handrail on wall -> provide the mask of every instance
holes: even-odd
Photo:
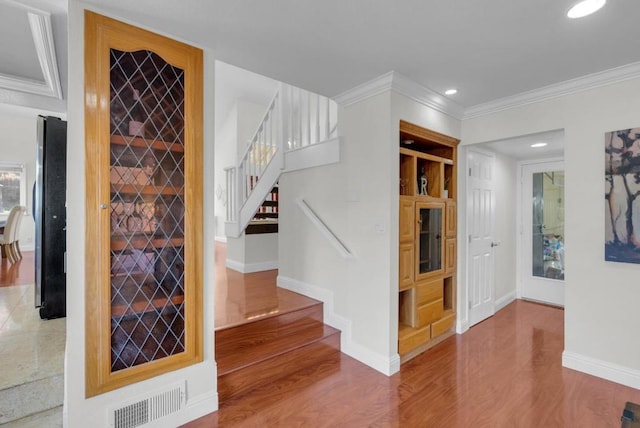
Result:
[[[303,198],[298,198],[296,201],[301,210],[306,214],[309,219],[319,230],[322,234],[339,253],[344,258],[350,258],[354,257],[353,253],[348,248],[322,220]]]

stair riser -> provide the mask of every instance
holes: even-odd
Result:
[[[320,322],[310,319],[302,319],[293,324],[288,324],[279,329],[247,332],[242,336],[231,338],[224,342],[216,352],[221,375],[227,372],[227,368],[231,370],[243,366],[242,361],[248,362],[257,361],[291,348],[295,348],[320,339],[325,335],[325,326]]]
[[[62,375],[58,375],[5,389],[0,392],[0,424],[26,417],[56,407],[61,406],[63,402],[63,390],[64,380]]]
[[[223,401],[247,392],[258,387],[274,381],[301,369],[314,365],[331,355],[339,353],[340,349],[340,333],[336,332],[323,338],[323,339],[289,351],[246,367],[218,377],[218,389],[219,399]]]

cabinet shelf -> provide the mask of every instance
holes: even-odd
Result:
[[[151,185],[117,184],[111,184],[111,194],[116,194],[117,193],[127,195],[159,195],[157,194],[166,195],[183,195],[184,191],[184,187],[160,186]]]
[[[125,302],[112,304],[111,309],[111,318],[120,318],[134,315],[139,316],[143,314],[153,312],[159,309],[166,307],[168,303],[173,306],[180,306],[184,301],[184,294],[176,294],[172,296],[163,295],[154,297],[154,293],[153,286],[146,286],[138,287],[138,291],[134,300],[126,303]]]
[[[149,140],[141,137],[114,135],[112,135],[110,139],[111,144],[118,145],[142,148],[151,148],[155,150],[178,152],[184,152],[184,147],[182,144],[175,142],[167,142],[159,140]]]
[[[150,235],[144,234],[131,234],[128,239],[121,236],[112,236],[111,241],[111,251],[123,251],[135,249],[139,250],[144,249],[164,248],[168,244],[173,247],[180,247],[184,245],[184,237],[173,237],[169,238],[163,237],[154,237],[149,239]]]

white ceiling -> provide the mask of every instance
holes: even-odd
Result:
[[[216,59],[328,96],[334,96],[392,70],[439,93],[450,87],[458,87],[459,93],[451,98],[464,107],[468,107],[631,63],[640,61],[640,0],[612,0],[597,14],[578,20],[570,20],[564,15],[575,0],[445,0],[323,0],[246,0],[242,1],[214,0],[109,0],[87,0],[102,9],[107,8],[115,14],[167,32],[198,45],[215,49]]]
[[[238,100],[247,101],[259,105],[264,105],[266,109],[277,90],[278,82],[261,75],[218,61],[215,62],[215,126],[216,130],[224,121],[234,105]]]
[[[49,112],[63,116],[66,112],[66,103],[64,97],[67,85],[67,0],[0,0],[0,104],[13,106],[22,109],[31,109],[42,113]]]
[[[640,63],[640,0],[610,0],[600,12],[579,20],[568,20],[565,13],[576,0],[446,0],[324,0],[245,0],[241,1],[215,0],[109,0],[88,0],[96,9],[165,33],[213,51],[217,60],[328,96],[335,96],[392,70],[409,79],[440,94],[452,86],[459,90],[450,100],[468,111],[489,102],[630,64]],[[0,0],[0,73],[19,74],[28,79],[38,79],[33,57],[29,58],[30,44],[23,29],[13,27],[24,20],[4,12],[6,7],[27,7],[50,13],[64,94],[66,86],[66,0]],[[229,102],[220,100],[239,98],[259,103],[273,90],[259,84],[260,78],[253,75],[244,81],[239,70],[217,66],[217,116],[226,114]],[[50,110],[65,110],[42,97],[10,94],[0,88],[0,102],[25,105],[33,103]]]
[[[528,160],[558,158],[562,158],[564,154],[564,131],[561,130],[532,134],[504,140],[499,140],[481,144],[480,146],[510,157],[519,161]],[[532,148],[531,144],[546,143],[546,146]]]

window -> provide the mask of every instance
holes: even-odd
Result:
[[[0,163],[0,218],[6,218],[13,206],[18,205],[22,205],[26,206],[26,172],[24,164],[10,163]]]

